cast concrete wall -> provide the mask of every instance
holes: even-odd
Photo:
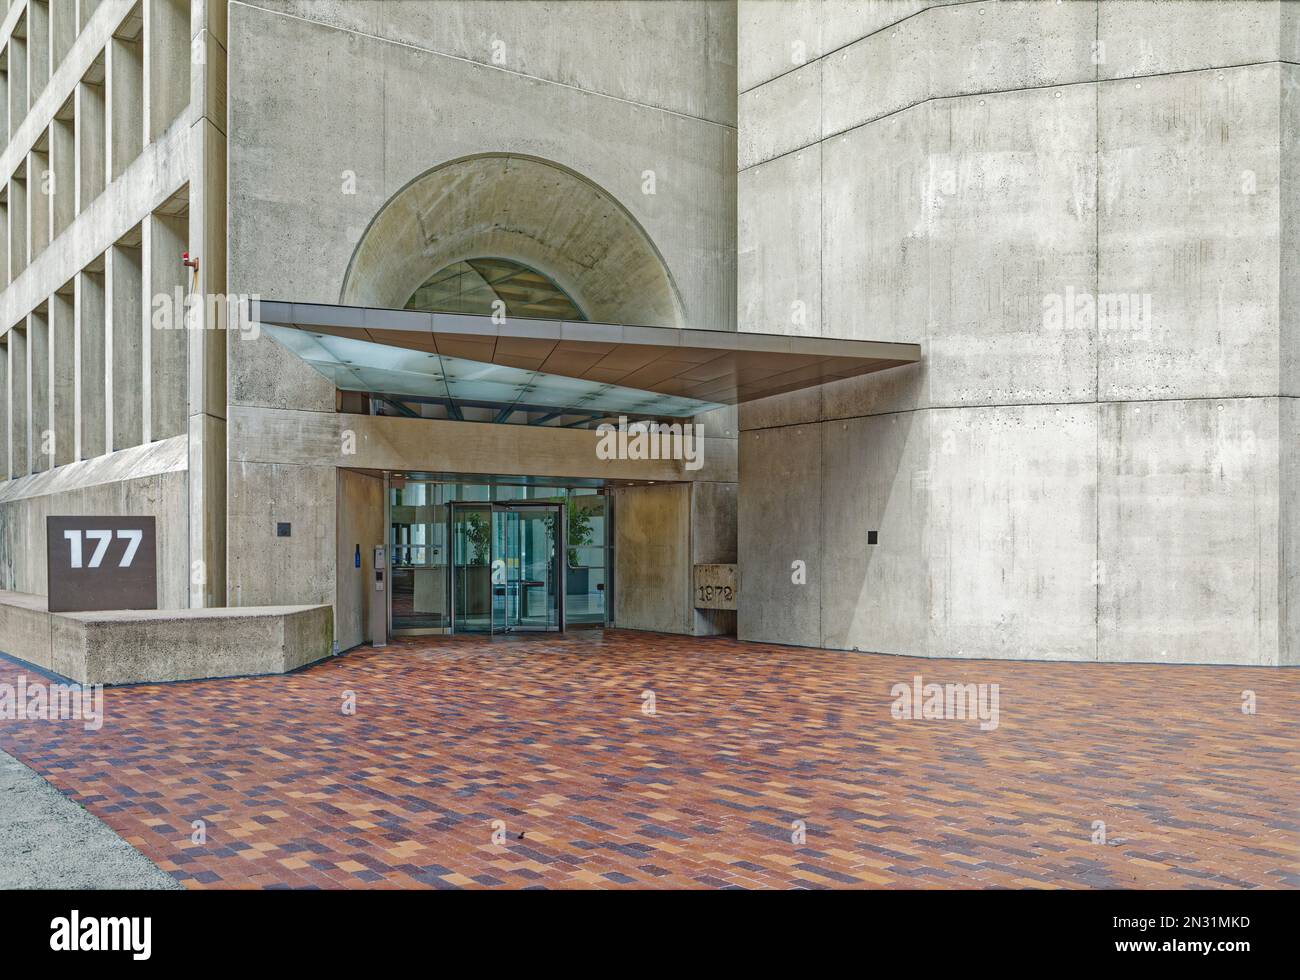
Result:
[[[693,571],[695,564],[735,564],[737,560],[737,523],[738,485],[733,479],[726,482],[699,481],[691,484],[691,581],[688,586],[694,608]],[[693,609],[692,633],[700,635],[736,634],[736,612],[732,610]]]
[[[699,635],[734,634],[735,612],[727,610],[701,610],[694,608],[693,573],[695,564],[735,562],[736,482],[699,481],[622,487],[613,490],[615,574],[613,622],[617,627]]]
[[[691,601],[691,487],[685,484],[659,484],[651,486],[617,488],[614,492],[615,545],[614,624],[624,628],[680,633],[693,632],[693,613]]]
[[[374,546],[387,543],[387,529],[384,523],[385,505],[382,479],[353,471],[336,470],[338,479],[338,524],[336,548],[337,579],[335,596],[336,638],[340,651],[346,650],[371,640],[371,601],[374,585]],[[356,567],[355,557],[358,546],[361,554],[361,568]],[[386,576],[386,588],[392,588],[391,571]]]
[[[333,644],[333,615],[329,606],[260,607],[236,610],[226,609],[137,610],[50,614],[42,597],[0,591],[0,651],[82,684],[123,684],[286,673],[331,655]]]
[[[340,302],[358,245],[383,207],[412,182],[447,162],[489,154],[538,158],[600,189],[583,206],[591,208],[607,196],[618,208],[544,216],[558,191],[542,177],[489,206],[465,210],[476,167],[453,189],[455,206],[420,204],[430,257],[450,234],[468,234],[485,216],[504,225],[486,239],[500,254],[567,277],[594,296],[614,296],[578,267],[598,264],[604,247],[591,228],[611,219],[609,242],[632,243],[641,232],[662,261],[662,276],[638,275],[670,283],[682,324],[732,330],[735,320],[735,8],[729,3],[525,4],[377,2],[367,4],[257,1],[230,7],[229,283],[231,293],[326,303]],[[338,602],[340,644],[364,626],[347,593],[344,544],[333,535],[275,539],[275,519],[313,528],[338,528],[355,516],[353,502],[338,492],[337,468],[383,468],[469,473],[546,471],[559,476],[603,475],[590,433],[530,430],[525,444],[514,426],[361,418],[357,456],[342,457],[333,386],[268,337],[230,336],[228,601],[233,605],[292,602]],[[420,242],[394,235],[395,262],[407,263]],[[651,318],[666,319],[673,306],[658,285]],[[387,282],[376,256],[366,254],[363,269],[373,283]],[[734,442],[713,457],[733,461],[723,480],[734,479]],[[536,242],[550,236],[551,264]],[[626,275],[630,266],[614,264],[609,275]],[[683,608],[675,621],[691,626]]]
[[[679,286],[688,324],[726,328],[734,321],[734,124],[724,95],[735,71],[726,41],[735,28],[731,4],[557,4],[546,7],[547,30],[529,37],[525,23],[543,16],[524,5],[383,3],[362,6],[307,3],[235,5],[231,10],[231,42],[241,53],[230,70],[230,287],[232,291],[320,302],[338,302],[352,255],[366,228],[392,196],[417,177],[448,161],[486,153],[514,153],[552,161],[581,175],[609,193],[643,227]],[[478,60],[443,52],[450,38],[436,20],[477,17],[472,36]],[[562,80],[529,73],[537,60],[565,69]],[[692,106],[697,98],[711,115],[701,116],[657,104]],[[662,75],[654,66],[664,61],[692,67]],[[574,44],[600,50],[587,61],[575,54]],[[575,19],[575,29],[559,37],[565,19]]]
[[[739,16],[739,320],[741,329],[921,342],[921,365],[750,405],[741,412],[739,537],[741,638],[932,656],[1271,664],[1300,663],[1296,553],[1296,179],[1298,4],[1230,2],[773,4],[741,1]],[[1080,297],[1138,296],[1129,317],[1051,316]],[[806,585],[792,582],[793,561],[807,563]]]
[[[51,671],[54,659],[51,644],[51,628],[50,617],[44,597],[21,593],[5,591],[0,606],[0,650],[11,656]]]
[[[190,568],[188,559],[186,437],[180,436],[0,483],[0,589],[45,596],[47,590],[46,523],[47,516],[152,516],[156,519],[159,608],[168,609],[187,608]]]
[[[358,612],[351,603],[369,603],[361,592],[346,600],[357,533],[380,534],[370,544],[384,540],[382,524],[382,494],[372,500],[379,509],[370,519],[362,513],[374,491],[350,477],[340,497],[336,477],[341,470],[490,474],[509,464],[511,474],[540,477],[695,482],[734,484],[736,477],[736,440],[725,436],[705,437],[700,470],[687,470],[682,460],[600,460],[595,450],[600,436],[594,431],[300,411],[237,406],[231,412],[229,592],[233,605],[333,602],[338,589],[340,643],[357,634]],[[277,522],[292,522],[296,533],[284,539],[276,536]],[[369,563],[365,539],[361,539],[364,562]]]
[[[152,514],[159,519],[161,602],[170,606],[221,604],[224,591],[224,496],[225,338],[217,331],[153,330],[151,299],[182,285],[198,296],[224,289],[225,46],[226,0],[63,0],[50,4],[14,0],[0,19],[0,43],[15,66],[24,47],[31,53],[31,76],[15,74],[0,124],[0,185],[10,189],[0,219],[0,347],[8,356],[4,411],[0,482],[0,585],[44,591],[44,514]],[[168,467],[137,473],[137,464],[163,445]],[[179,263],[182,250],[202,256],[202,270],[192,273]],[[170,457],[180,445],[180,466]]]

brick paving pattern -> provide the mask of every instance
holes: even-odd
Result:
[[[1300,672],[1286,669],[921,660],[617,631],[496,639],[424,638],[351,653],[290,676],[136,686],[105,691],[105,726],[87,733],[80,722],[0,721],[0,745],[93,812],[187,887],[596,887],[911,887],[1298,887],[1300,878]],[[917,674],[930,683],[999,683],[999,727],[983,732],[974,720],[894,720],[890,689]],[[0,684],[32,672],[0,657]],[[1242,691],[1256,692],[1257,714],[1242,713]],[[206,844],[191,842],[194,820],[206,823]],[[356,714],[342,713],[346,691],[356,694]],[[645,690],[654,692],[655,715],[643,712]],[[1106,844],[1094,843],[1096,821],[1105,821]]]

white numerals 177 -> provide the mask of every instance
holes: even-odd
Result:
[[[76,530],[64,531],[64,538],[69,541],[71,554],[71,567],[75,569],[84,567],[97,568],[101,566],[113,534],[112,530],[88,530],[84,532],[84,538],[97,542],[87,567],[83,563],[83,532]],[[128,544],[118,566],[122,568],[130,567],[143,538],[143,531],[139,529],[117,530],[116,537],[120,540],[126,540]]]

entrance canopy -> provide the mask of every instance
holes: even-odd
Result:
[[[251,319],[341,389],[385,396],[436,399],[522,411],[575,412],[593,417],[624,413],[683,418],[730,405],[918,362],[922,353],[918,344],[833,339],[562,320],[487,316],[266,301],[259,301],[251,312]]]

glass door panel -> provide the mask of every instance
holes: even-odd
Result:
[[[545,507],[519,511],[519,552],[518,577],[515,589],[516,599],[516,622],[520,629],[554,630],[559,628],[559,592],[560,570],[558,566],[557,540],[559,508]]]
[[[447,505],[430,503],[432,487],[414,484],[393,492],[390,529],[392,629],[398,631],[446,630],[450,627],[447,572]]]
[[[494,633],[520,631],[554,631],[577,626],[603,626],[608,619],[612,573],[609,500],[603,494],[551,488],[413,484],[394,490],[391,501],[392,621],[395,632],[445,631]]]
[[[491,578],[492,582],[492,617],[495,631],[507,632],[514,628],[510,613],[511,585],[512,575],[511,566],[518,564],[518,519],[514,513],[497,509],[493,511],[492,520],[493,557]]]
[[[558,630],[560,626],[560,573],[557,537],[559,530],[560,509],[554,506],[518,507],[497,507],[494,516],[495,571],[493,593],[494,614],[497,627],[506,631],[527,630]]]
[[[608,573],[606,496],[597,494],[570,494],[567,503],[566,574],[565,619],[567,628],[577,625],[602,626],[606,623]]]
[[[491,632],[493,625],[492,544],[491,535],[493,523],[491,505],[454,505],[452,511],[452,560],[454,628],[459,631]]]

